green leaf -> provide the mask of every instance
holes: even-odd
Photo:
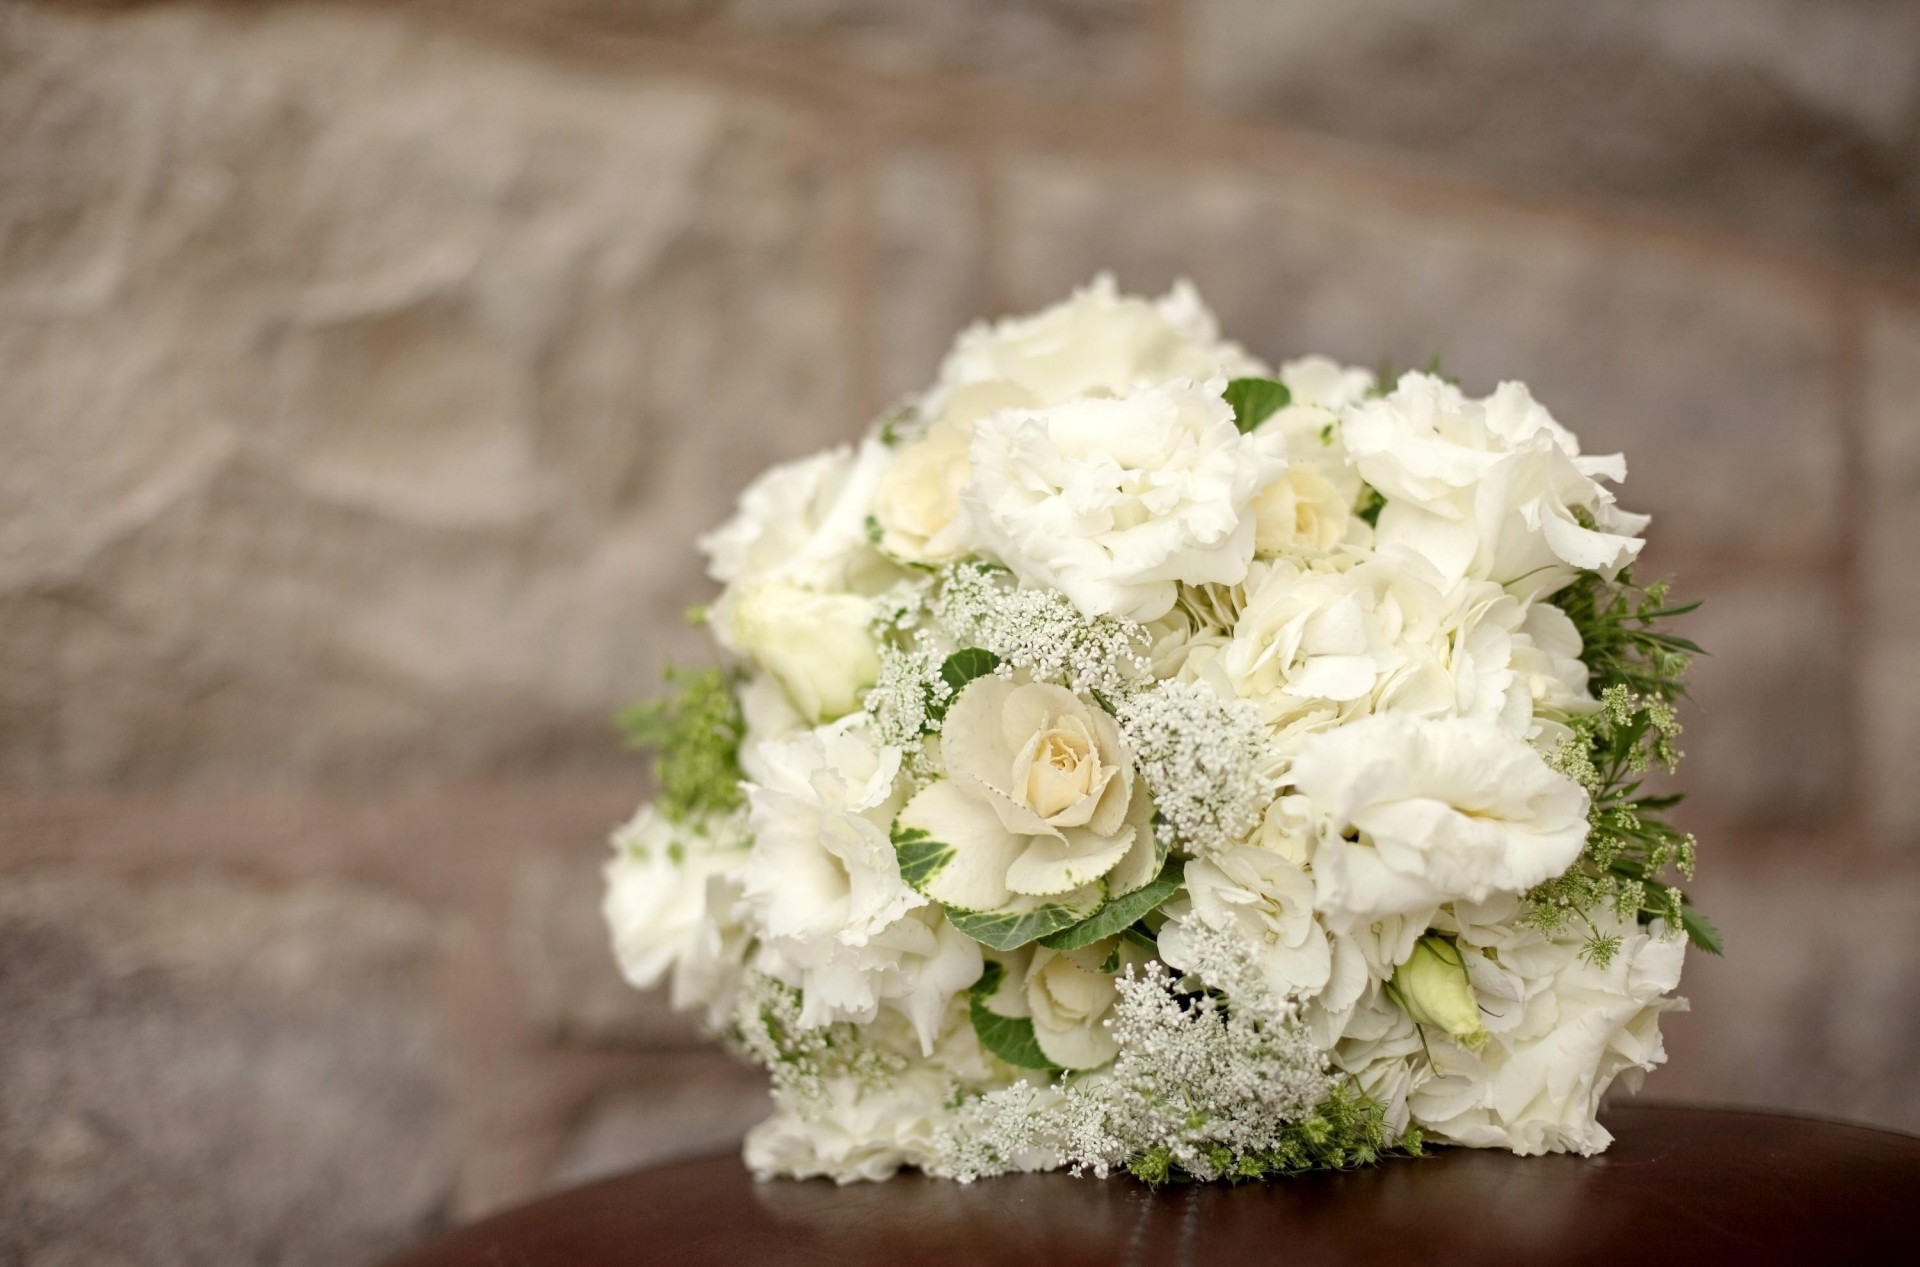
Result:
[[[996,950],[1010,951],[1082,921],[1098,907],[1062,904],[1055,902],[1024,909],[1012,909],[984,912],[970,912],[947,907],[947,918],[954,927],[967,936]]]
[[[1005,966],[996,960],[988,959],[983,962],[982,974],[968,990],[970,997],[984,999],[992,996],[998,991],[1005,974]]]
[[[1283,384],[1274,380],[1256,377],[1244,377],[1231,380],[1225,389],[1224,398],[1234,411],[1236,427],[1244,434],[1252,431],[1274,413],[1290,403],[1290,390]]]
[[[1157,876],[1140,889],[1104,903],[1094,914],[1079,923],[1039,939],[1042,945],[1058,950],[1075,950],[1124,931],[1145,915],[1172,897],[1183,881],[1185,862],[1169,857]]]
[[[1693,906],[1687,905],[1682,908],[1682,924],[1688,939],[1705,952],[1717,956],[1724,956],[1724,947],[1720,933],[1713,923]]]
[[[983,1047],[1010,1065],[1053,1072],[1059,1069],[1045,1055],[1039,1046],[1031,1018],[1002,1017],[987,1006],[987,1000],[996,993],[1003,978],[1005,968],[997,962],[988,961],[980,979],[969,989],[969,1011],[972,1024]]]
[[[940,672],[941,677],[956,694],[973,680],[991,673],[1001,664],[1001,657],[990,651],[976,647],[969,647],[957,651],[948,656],[943,663]]]
[[[896,821],[891,832],[891,839],[897,855],[902,880],[917,892],[925,893],[925,886],[952,861],[956,850],[950,845],[934,839],[927,831],[917,828],[902,828]]]

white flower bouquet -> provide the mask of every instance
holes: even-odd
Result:
[[[1121,295],[1104,277],[1056,308],[962,333],[932,388],[882,419],[862,442],[768,470],[703,545],[722,594],[702,613],[731,666],[676,678],[678,696],[624,715],[635,740],[656,747],[659,797],[616,833],[605,908],[624,974],[642,989],[670,979],[673,1000],[770,1073],[777,1112],[748,1137],[745,1160],[758,1175],[881,1180],[904,1165],[956,1179],[1062,1167],[1096,1175],[1241,1180],[1360,1164],[1431,1141],[1532,1153],[1603,1150],[1602,1095],[1657,1064],[1687,941],[1718,953],[1716,934],[1672,881],[1692,876],[1694,846],[1644,779],[1677,759],[1673,707],[1691,646],[1663,623],[1686,610],[1630,578],[1646,519],[1615,507],[1622,458],[1583,455],[1576,438],[1517,382],[1475,399],[1434,372],[1380,376],[1310,356],[1271,370],[1228,341],[1189,286],[1152,301]]]

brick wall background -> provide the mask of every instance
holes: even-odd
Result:
[[[1709,646],[1689,723],[1689,822],[1704,839],[1701,899],[1726,930],[1731,959],[1693,962],[1655,1096],[1784,1106],[1920,1128],[1920,170],[1920,7],[1897,0],[1657,0],[1601,6],[1487,0],[484,0],[480,3],[15,3],[0,8],[0,1175],[0,1261],[354,1264],[553,1183],[728,1142],[758,1114],[757,1084],[612,975],[596,913],[603,834],[645,791],[604,719],[701,646],[677,613],[706,594],[690,544],[758,467],[851,434],[892,396],[921,383],[964,320],[1048,303],[1104,266],[1138,289],[1188,274],[1255,351],[1420,364],[1435,352],[1473,388],[1521,376],[1595,448],[1629,452],[1628,504],[1657,515],[1650,564],[1708,603],[1688,632]]]

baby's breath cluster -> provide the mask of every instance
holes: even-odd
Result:
[[[675,679],[678,695],[622,718],[634,741],[655,749],[658,795],[616,832],[605,909],[622,971],[639,988],[661,984],[771,1078],[775,1113],[748,1136],[745,1159],[757,1175],[877,1180],[908,1166],[962,1180],[1047,1168],[1145,1180],[1253,1180],[1365,1164],[1433,1142],[1534,1153],[1602,1150],[1601,1096],[1664,1060],[1659,1034],[1690,945],[1718,952],[1718,937],[1688,897],[1696,842],[1671,821],[1683,672],[1697,649],[1671,626],[1691,608],[1631,579],[1647,521],[1616,504],[1624,460],[1591,453],[1518,382],[1479,396],[1431,371],[1388,378],[1312,356],[1269,367],[1226,338],[1191,287],[1138,299],[1102,278],[1051,310],[963,332],[933,382],[855,442],[770,469],[743,491],[736,515],[700,542],[720,591],[703,617],[727,666]]]

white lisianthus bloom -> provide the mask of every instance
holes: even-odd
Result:
[[[784,1106],[748,1132],[744,1147],[744,1161],[757,1179],[829,1177],[839,1184],[888,1179],[903,1166],[920,1166],[932,1161],[950,1110],[946,1107],[953,1090],[949,1078],[930,1065],[915,1065],[878,1086],[851,1074],[828,1079],[803,1110]]]
[[[1617,1078],[1636,1090],[1645,1071],[1665,1060],[1658,1017],[1685,1004],[1668,996],[1677,987],[1685,954],[1685,938],[1668,934],[1661,921],[1647,926],[1621,921],[1609,910],[1595,910],[1599,933],[1620,937],[1620,946],[1602,968],[1587,951],[1587,929],[1554,937],[1510,925],[1464,929],[1458,939],[1480,1006],[1487,1038],[1477,1048],[1427,1035],[1432,1071],[1410,1091],[1412,1118],[1438,1139],[1467,1146],[1507,1148],[1522,1155],[1556,1152],[1597,1153],[1612,1137],[1596,1119],[1602,1098]]]
[[[924,1055],[930,1055],[950,1002],[979,978],[984,963],[979,945],[941,918],[936,908],[920,907],[911,910],[856,945],[837,938],[769,938],[757,958],[757,966],[772,977],[803,990],[801,1023],[811,1026],[835,1021],[872,1022],[882,1008],[896,1012],[910,1024]]]
[[[710,1024],[727,1014],[749,937],[737,917],[738,877],[750,844],[745,825],[737,815],[708,818],[688,824],[673,824],[648,804],[612,835],[614,857],[607,865],[603,914],[611,932],[616,958],[624,977],[638,989],[652,989],[671,973],[671,1005],[677,1009],[705,1007]]]
[[[1426,555],[1445,576],[1488,579],[1530,596],[1554,591],[1583,569],[1611,576],[1639,555],[1646,518],[1617,510],[1613,494],[1598,481],[1625,479],[1625,464],[1619,455],[1582,457],[1576,442],[1519,383],[1505,383],[1483,400],[1473,400],[1436,376],[1405,374],[1391,395],[1353,405],[1343,415],[1340,433],[1362,476],[1388,499],[1376,528],[1379,543],[1402,543]]]
[[[876,592],[898,574],[871,548],[866,525],[876,487],[892,456],[880,442],[870,439],[856,451],[845,445],[804,459],[775,465],[745,489],[734,518],[699,540],[713,579],[731,587],[740,582],[775,579],[814,590]]]
[[[757,581],[741,585],[715,614],[714,628],[726,647],[755,661],[777,680],[799,714],[809,722],[831,721],[851,713],[861,705],[861,693],[874,684],[879,672],[879,657],[869,627],[874,615],[873,600],[848,593],[821,593],[777,581]]]
[[[1234,343],[1220,339],[1216,320],[1190,285],[1182,280],[1157,302],[1119,293],[1111,276],[1103,274],[1066,301],[1034,315],[972,326],[961,335],[941,367],[938,383],[922,403],[923,413],[936,418],[948,413],[956,393],[971,385],[991,383],[1010,398],[1003,403],[1042,408],[1089,395],[1119,396],[1141,386],[1176,379],[1200,380],[1265,374],[1267,368]]]
[[[1377,557],[1356,563],[1343,559],[1310,564],[1284,559],[1256,562],[1224,617],[1230,620],[1227,634],[1189,639],[1179,671],[1183,677],[1205,678],[1233,694],[1254,701],[1275,735],[1274,753],[1285,759],[1312,733],[1363,714],[1406,673],[1414,649],[1432,640],[1443,605],[1441,593],[1426,581],[1425,564],[1409,569]]]
[[[1103,889],[1114,896],[1138,889],[1152,878],[1159,861],[1151,827],[1151,801],[1112,716],[1064,688],[987,675],[970,682],[949,706],[942,734],[942,752],[949,777],[922,788],[898,815],[901,829],[921,831],[952,849],[952,858],[920,883],[925,893],[946,905],[967,911],[994,911],[1044,902],[1097,905]]]
[[[1236,846],[1186,863],[1183,896],[1162,907],[1170,919],[1158,935],[1160,956],[1171,967],[1187,970],[1194,966],[1187,933],[1194,922],[1232,933],[1258,967],[1277,999],[1314,995],[1329,983],[1333,960],[1327,934],[1314,916],[1314,882],[1301,868],[1278,854],[1256,846]]]
[[[1577,857],[1587,835],[1588,794],[1575,782],[1551,769],[1534,749],[1488,722],[1458,718],[1424,719],[1398,714],[1379,714],[1309,737],[1294,760],[1289,779],[1320,818],[1312,859],[1317,908],[1337,932],[1391,915],[1416,915],[1453,900],[1480,901],[1496,893],[1520,893],[1565,871]]]
[[[1087,615],[1108,614],[1144,621],[1166,614],[1175,600],[1178,582],[1238,584],[1253,556],[1257,525],[1250,506],[1257,491],[1279,473],[1278,460],[1247,443],[1234,425],[1232,410],[1221,397],[1224,383],[1175,380],[1119,398],[1077,400],[1043,411],[1002,411],[978,425],[970,451],[972,471],[963,495],[975,536],[1027,583],[1063,590]]]
[[[793,740],[761,744],[756,761],[767,773],[764,781],[747,785],[750,820],[755,839],[740,880],[767,958],[778,967],[803,975],[807,1025],[819,1024],[851,1014],[870,1014],[879,997],[869,971],[882,965],[864,959],[855,965],[857,980],[843,980],[847,957],[835,955],[834,947],[863,948],[924,900],[902,881],[888,828],[901,799],[895,789],[902,755],[895,748],[876,748],[866,739],[864,715],[803,734]]]

